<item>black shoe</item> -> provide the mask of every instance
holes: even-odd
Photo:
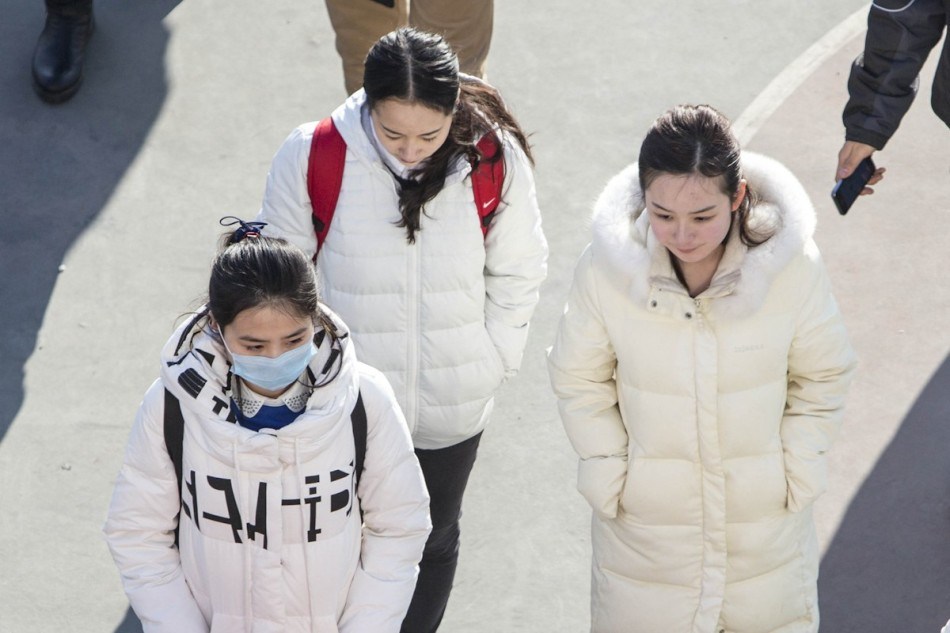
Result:
[[[66,11],[48,10],[45,26],[38,40],[33,59],[32,70],[34,88],[42,99],[49,103],[61,103],[71,98],[79,89],[82,79],[85,48],[94,28],[91,6],[88,11]]]

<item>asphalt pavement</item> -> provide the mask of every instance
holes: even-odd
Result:
[[[774,156],[797,173],[812,197],[820,219],[817,236],[861,362],[840,438],[829,458],[830,486],[815,510],[823,552],[820,588],[823,633],[936,633],[950,615],[950,286],[950,132],[928,108],[934,59],[921,76],[921,94],[889,146],[874,158],[889,171],[874,195],[860,200],[846,217],[838,216],[828,195],[843,134],[840,118],[849,63],[862,49],[864,3],[854,0],[786,2],[774,0],[710,2],[522,0],[498,3],[489,77],[533,136],[539,196],[552,256],[521,374],[503,387],[465,499],[461,564],[442,632],[516,631],[573,633],[589,629],[589,509],[574,489],[575,459],[558,420],[544,365],[578,255],[588,240],[591,203],[609,178],[635,158],[643,134],[656,116],[677,103],[710,103],[734,119],[748,148]],[[325,116],[346,96],[324,4],[279,0],[99,1],[84,86],[75,99],[57,108],[42,104],[30,89],[29,60],[43,20],[42,1],[23,0],[0,10],[0,418],[0,632],[138,632],[100,530],[136,406],[158,371],[158,352],[180,315],[200,303],[222,216],[256,214],[271,156],[296,124]]]

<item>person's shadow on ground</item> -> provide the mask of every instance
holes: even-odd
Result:
[[[893,439],[852,501],[821,563],[819,586],[822,633],[937,633],[950,617],[950,358],[949,354],[915,402]]]
[[[0,339],[0,442],[23,404],[24,366],[41,340],[37,338],[63,259],[76,240],[97,217],[140,150],[161,109],[167,94],[164,60],[169,34],[161,21],[181,0],[153,0],[143,1],[97,0],[94,7],[97,26],[88,50],[84,85],[73,100],[55,107],[43,103],[31,89],[31,57],[45,17],[43,0],[32,0],[4,5],[0,24],[0,124],[0,304],[0,319],[5,333]],[[99,363],[94,350],[89,350],[88,363]]]
[[[37,338],[63,259],[70,248],[102,210],[140,150],[160,112],[167,94],[164,60],[169,34],[162,21],[182,0],[151,0],[145,1],[95,0],[96,28],[88,50],[84,84],[74,99],[60,106],[45,105],[32,91],[30,70],[33,50],[45,17],[43,0],[31,0],[5,4],[0,24],[0,122],[0,321],[5,333],[0,339],[0,443],[10,428],[24,401],[24,368],[35,348],[43,343]],[[141,626],[130,609],[115,633],[141,632]],[[101,362],[90,349],[88,363]]]

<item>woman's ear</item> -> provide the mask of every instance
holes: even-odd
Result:
[[[741,179],[738,187],[737,192],[733,200],[732,207],[733,212],[737,211],[743,202],[747,193],[747,182],[745,179]]]

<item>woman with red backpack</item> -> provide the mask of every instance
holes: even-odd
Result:
[[[315,260],[325,302],[349,324],[359,356],[388,377],[407,419],[429,492],[433,528],[420,565],[420,577],[402,631],[434,632],[442,619],[457,565],[462,498],[497,388],[518,370],[546,265],[547,248],[536,198],[530,149],[523,131],[492,86],[459,72],[457,57],[443,38],[406,27],[384,36],[370,49],[365,62],[363,87],[332,113],[329,121],[345,147],[340,158],[324,157],[313,141],[316,121],[294,129],[274,157],[259,217],[276,234],[299,246]],[[308,173],[333,160],[342,171],[338,185],[321,176],[308,186]],[[332,217],[316,211],[329,197]]]

